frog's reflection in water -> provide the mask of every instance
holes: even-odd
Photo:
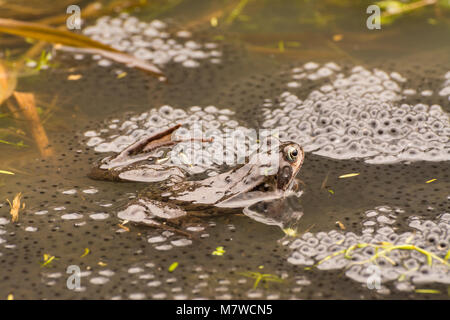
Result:
[[[280,227],[287,235],[296,235],[299,224],[303,214],[303,208],[300,203],[299,198],[303,192],[295,192],[297,193],[292,193],[286,197],[272,200],[263,200],[245,208],[244,209],[244,214],[254,220],[267,225],[276,226]]]

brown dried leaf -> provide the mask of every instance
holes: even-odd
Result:
[[[12,217],[11,220],[13,222],[17,222],[19,219],[19,211],[21,206],[21,202],[22,194],[20,191],[14,198],[12,204],[11,203],[8,198],[7,200],[10,206],[10,213]]]
[[[345,230],[346,228],[344,224],[340,221],[336,221],[336,225],[338,225],[341,230]]]

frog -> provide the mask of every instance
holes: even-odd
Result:
[[[176,140],[171,136],[183,124],[177,124],[173,126],[143,138],[130,145],[117,154],[103,159],[93,167],[89,175],[92,179],[115,181],[131,181],[148,183],[147,187],[138,193],[137,197],[126,205],[124,209],[118,212],[118,217],[124,221],[184,233],[180,230],[187,225],[198,223],[199,219],[220,214],[242,213],[258,221],[271,225],[276,225],[283,229],[299,220],[302,215],[301,210],[293,210],[285,205],[285,199],[291,197],[300,197],[303,192],[299,187],[299,181],[296,177],[302,167],[305,157],[304,149],[296,142],[279,140],[273,136],[265,140],[266,148],[261,148],[247,157],[244,162],[214,175],[199,178],[198,175],[191,175],[180,167],[172,164],[165,164],[162,160],[175,145],[188,140]],[[209,144],[213,139],[189,139],[188,141],[198,141]]]

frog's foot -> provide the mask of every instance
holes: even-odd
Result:
[[[173,204],[160,202],[155,200],[147,199],[141,199],[132,203],[131,203],[123,210],[118,213],[118,217],[123,220],[129,221],[159,229],[166,230],[185,236],[192,238],[192,234],[189,233],[180,229],[183,223],[183,219],[187,217],[186,211]]]
[[[149,154],[158,149],[164,147],[170,147],[179,143],[192,141],[209,142],[213,142],[212,138],[208,139],[199,138],[183,139],[176,140],[172,139],[172,134],[183,125],[181,124],[177,124],[163,131],[157,133],[149,137],[144,138],[132,144],[126,148],[116,157],[109,162],[116,162],[120,163],[129,158],[140,155],[144,155]]]
[[[198,141],[204,143],[212,142],[213,138],[207,139],[200,138],[182,139],[172,139],[172,133],[181,127],[181,123],[167,129],[140,140],[127,147],[117,155],[103,159],[100,163],[95,166],[88,175],[90,178],[98,180],[125,181],[140,181],[149,182],[165,180],[168,176],[175,175],[184,176],[183,172],[180,168],[163,166],[158,162],[151,164],[147,161],[156,156],[156,152],[163,148],[169,148],[180,143]]]
[[[157,133],[149,137],[140,140],[136,142],[129,146],[119,154],[117,158],[124,157],[128,157],[136,155],[143,153],[148,153],[162,147],[171,146],[179,142],[172,140],[172,133],[181,127],[181,124],[178,124],[163,131]]]

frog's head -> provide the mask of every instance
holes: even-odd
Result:
[[[293,181],[300,169],[303,163],[305,155],[303,148],[299,144],[292,142],[284,142],[280,144],[279,149],[280,158],[279,159],[279,166],[277,174],[277,188],[280,190],[286,191],[292,184]]]

